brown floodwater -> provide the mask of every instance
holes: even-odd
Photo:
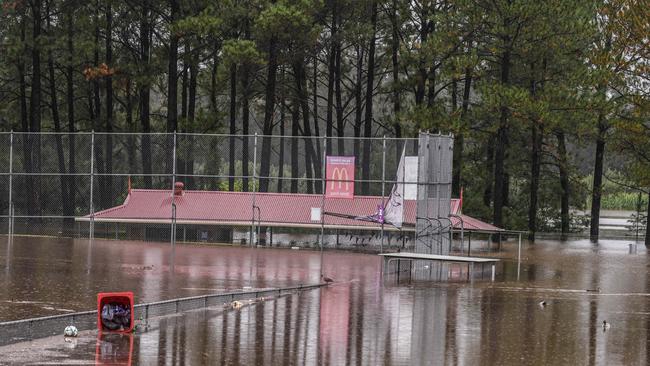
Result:
[[[172,252],[169,244],[135,242],[71,240],[17,237],[11,247],[0,243],[0,317],[2,321],[94,309],[97,291],[134,291],[138,303],[241,289],[279,287],[318,282],[321,270],[336,281],[327,287],[249,304],[239,309],[210,308],[150,320],[148,330],[129,335],[101,335],[89,330],[69,344],[58,336],[0,348],[0,363],[99,363],[109,361],[137,364],[231,364],[426,365],[633,365],[650,363],[647,348],[650,342],[650,302],[649,259],[642,244],[635,253],[629,249],[629,241],[602,241],[596,245],[582,239],[565,242],[545,240],[524,247],[520,272],[514,259],[498,265],[496,281],[483,280],[465,281],[465,268],[451,267],[452,280],[442,282],[412,281],[405,275],[398,282],[394,275],[381,279],[381,260],[377,255],[327,251],[321,256],[319,251],[180,245]],[[499,257],[515,258],[516,246],[510,241]],[[490,257],[498,253],[479,253]],[[605,331],[603,321],[611,325]]]

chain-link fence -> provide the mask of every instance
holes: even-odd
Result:
[[[194,241],[297,245],[363,246],[378,242],[391,246],[413,246],[415,231],[364,222],[363,217],[375,214],[376,206],[385,206],[395,186],[438,184],[420,176],[415,162],[415,175],[399,171],[403,157],[417,157],[423,139],[281,136],[168,133],[133,134],[123,133],[13,133],[0,133],[0,232],[11,236],[24,234],[166,241]],[[339,174],[334,180],[326,178],[327,158],[345,156],[354,167],[352,176]],[[350,190],[355,198],[350,207],[325,198],[327,183]],[[291,216],[298,204],[320,209],[319,218],[305,221]],[[415,221],[415,209],[404,203],[404,221]],[[193,195],[173,195],[176,182],[183,182],[182,190]],[[322,214],[328,210],[347,217],[332,217]],[[432,189],[417,194],[436,198]]]

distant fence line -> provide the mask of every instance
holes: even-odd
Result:
[[[121,133],[86,132],[69,133],[43,132],[0,132],[0,232],[42,233],[42,227],[60,224],[62,235],[69,235],[83,224],[75,223],[75,218],[119,205],[123,202],[129,188],[173,189],[174,182],[182,181],[187,189],[232,191],[309,193],[322,194],[325,181],[325,156],[353,156],[355,161],[354,188],[356,195],[386,196],[396,181],[396,173],[402,151],[406,151],[407,155],[417,155],[419,139],[384,137],[324,137],[209,134],[189,133]],[[92,220],[88,229],[91,234],[94,230]]]

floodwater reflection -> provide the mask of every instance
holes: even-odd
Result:
[[[95,353],[95,365],[131,366],[134,342],[134,338],[133,334],[127,333],[113,333],[99,332],[97,338]]]
[[[642,364],[648,363],[647,345],[650,338],[650,287],[647,252],[641,245],[632,253],[626,241],[604,241],[595,246],[585,240],[566,242],[542,241],[526,246],[518,282],[516,262],[507,261],[500,266],[496,281],[459,281],[441,282],[383,280],[380,276],[381,261],[377,256],[342,252],[325,252],[322,259],[319,252],[196,246],[177,246],[173,271],[169,264],[170,246],[148,243],[95,241],[91,258],[93,270],[86,275],[87,243],[39,239],[33,242],[16,240],[12,249],[11,268],[0,280],[3,318],[17,318],[29,314],[55,312],[60,308],[83,310],[94,307],[94,295],[100,291],[135,291],[138,302],[218,292],[249,286],[264,288],[317,282],[321,271],[336,280],[330,287],[245,304],[241,309],[211,308],[151,320],[147,331],[132,335],[132,364],[272,364],[295,365],[309,364],[416,365],[548,365],[585,364],[589,365]],[[82,334],[79,346],[69,353],[71,361],[93,359],[106,341],[84,344]],[[9,356],[20,346],[0,347],[0,355]],[[66,352],[64,347],[54,341],[45,347]],[[505,244],[506,256],[515,252],[515,245]],[[63,293],[77,293],[75,298],[56,296]],[[35,353],[31,361],[46,361]],[[604,319],[612,325],[608,330],[602,327]],[[45,303],[55,310],[42,310]],[[64,299],[55,305],[52,299]]]

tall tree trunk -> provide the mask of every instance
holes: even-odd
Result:
[[[185,43],[184,51],[187,55],[183,61],[181,75],[181,123],[186,122],[188,117],[188,102],[189,72],[189,64],[187,60],[188,55],[190,52],[188,43]]]
[[[299,171],[298,146],[299,140],[298,141],[299,131],[299,103],[295,98],[292,103],[291,114],[292,121],[291,130],[291,147],[290,145],[291,153],[291,174],[290,193],[298,193],[298,179],[300,178]]]
[[[363,47],[357,46],[356,48],[357,54],[356,77],[354,93],[355,101],[355,111],[354,132],[353,152],[355,159],[355,170],[358,170],[361,164],[360,153],[360,139],[361,135],[362,115],[363,112],[362,107],[362,94],[363,72],[363,62],[364,56],[363,51]]]
[[[599,223],[601,202],[603,169],[605,145],[605,136],[607,129],[603,112],[600,112],[598,118],[598,133],[596,143],[596,150],[594,172],[593,180],[591,213],[590,232],[590,240],[593,242],[597,242],[599,237]]]
[[[313,84],[312,82],[313,90],[313,109],[314,131],[314,137],[320,137],[320,130],[318,107],[318,59],[315,55],[313,58]],[[315,155],[311,157],[313,161],[320,160],[322,156],[321,152],[321,148],[320,139],[319,141],[314,143],[315,147]],[[319,172],[315,172],[314,176],[320,176]],[[316,191],[320,191],[319,187],[316,187]],[[317,182],[314,182],[315,185],[318,185]],[[305,87],[305,94],[307,90]],[[304,84],[307,84],[306,80]]]
[[[556,131],[556,137],[558,141],[559,174],[560,175],[561,195],[561,231],[563,238],[569,233],[570,227],[569,204],[570,190],[568,168],[568,161],[565,138],[564,132],[561,130]]]
[[[152,179],[151,175],[152,170],[151,153],[151,142],[149,133],[151,132],[150,117],[150,87],[148,81],[144,80],[140,82],[139,100],[140,108],[140,121],[143,133],[142,140],[142,158],[145,188],[152,188]],[[144,0],[142,4],[142,9],[140,27],[140,52],[141,66],[144,70],[144,75],[149,75],[150,43],[150,33],[151,31],[149,21],[149,0]]]
[[[275,99],[276,87],[277,61],[277,51],[275,34],[269,40],[269,51],[267,71],[267,79],[265,93],[265,112],[264,117],[262,147],[260,174],[260,192],[267,192],[269,187],[269,182],[271,159],[271,148],[272,140],[270,136],[273,134],[273,119]]]
[[[335,89],[336,111],[338,142],[337,151],[339,156],[345,156],[345,141],[343,137],[345,136],[345,126],[344,109],[342,99],[342,90],[341,86],[342,82],[341,57],[341,43],[337,38],[336,43],[335,72]],[[341,24],[341,16],[340,11],[337,11],[337,15],[339,19],[338,23]]]
[[[528,232],[529,230],[528,238],[531,242],[535,240],[535,234],[537,230],[537,220],[538,198],[539,184],[540,178],[541,158],[540,158],[543,135],[543,129],[538,125],[539,121],[533,121],[532,132],[531,172],[530,191],[530,197],[528,217]]]
[[[435,101],[436,91],[435,86],[436,88],[436,68],[432,67],[430,67],[428,72],[427,75],[428,84],[427,101],[427,106],[429,107],[433,107]]]
[[[285,135],[285,112],[284,97],[281,97],[279,101],[280,107],[280,119],[279,124],[280,136],[279,147],[278,170],[278,175],[277,192],[279,193],[283,192],[284,167]]]
[[[195,51],[191,56],[190,69],[189,89],[188,110],[188,114],[186,131],[189,132],[187,148],[188,148],[188,153],[186,158],[184,172],[187,176],[188,189],[195,189],[194,174],[194,137],[193,133],[195,130],[195,124],[196,96],[197,89],[198,67],[198,57]]]
[[[67,182],[65,159],[61,132],[62,132],[59,112],[58,107],[58,102],[56,88],[56,83],[53,58],[51,50],[47,50],[47,61],[49,77],[49,87],[51,106],[51,113],[55,131],[57,133],[55,137],[57,158],[60,175],[59,174],[60,183],[62,206],[64,219],[62,229],[64,235],[69,235],[72,230],[74,222],[73,218],[74,214],[71,203],[68,196],[69,192],[66,186]],[[50,3],[48,2],[46,7],[47,11],[47,27],[48,33],[53,34],[51,24]]]
[[[94,157],[96,162],[95,167],[97,172],[99,208],[104,209],[110,207],[107,201],[106,186],[106,181],[103,148],[103,143],[105,143],[105,134],[103,138],[97,135],[94,141]],[[93,128],[94,132],[100,132],[104,130],[101,123],[101,91],[100,84],[101,76],[97,76],[92,79],[92,90]],[[100,64],[99,54],[100,46],[100,3],[98,0],[95,5],[95,28],[94,51],[94,67],[99,68]]]
[[[176,175],[185,173],[181,170],[185,167],[180,162],[180,157],[176,158],[176,163],[174,160],[174,136],[172,133],[179,131],[178,124],[178,46],[179,38],[173,28],[179,17],[180,7],[178,0],[169,0],[170,11],[169,24],[169,30],[168,67],[167,84],[168,88],[167,93],[167,112],[166,131],[168,134],[166,138],[166,153],[165,161],[167,165],[167,171],[172,172],[175,166],[179,171],[173,172]]]
[[[313,163],[315,154],[313,148],[308,150],[307,146],[311,146],[311,131],[309,123],[309,113],[306,99],[303,104],[303,98],[307,99],[307,94],[306,90],[307,86],[306,75],[304,70],[304,66],[301,65],[300,72],[297,76],[296,80],[299,84],[298,91],[298,101],[301,107],[303,120],[303,132],[305,152],[306,190],[308,194],[312,194],[314,183],[312,179],[314,170]],[[313,103],[315,120],[317,122],[318,111],[317,113],[318,104],[316,98],[318,93],[313,93],[316,103]],[[317,72],[317,68],[315,66],[315,73]]]
[[[106,63],[109,68],[109,73],[106,77],[106,94],[105,98],[106,110],[106,132],[108,133],[106,137],[105,160],[106,165],[105,172],[107,175],[105,178],[105,191],[107,207],[111,207],[115,204],[113,202],[112,171],[112,164],[113,146],[111,133],[113,132],[113,89],[111,71],[113,62],[112,57],[112,9],[109,1],[107,2],[105,15],[106,19],[106,41],[105,45],[106,49]]]
[[[168,56],[168,87],[167,110],[167,132],[170,133],[178,130],[178,116],[177,107],[178,103],[177,99],[178,93],[177,87],[178,79],[177,71],[178,65],[178,35],[174,31],[170,29],[170,34]],[[178,18],[180,10],[180,6],[178,0],[169,0],[170,10],[170,26],[174,25]],[[171,158],[167,160],[171,162]]]
[[[495,226],[502,226],[503,222],[503,208],[505,204],[506,198],[505,190],[507,189],[505,166],[506,148],[508,141],[508,126],[509,108],[501,101],[499,127],[497,133],[497,137],[494,162],[494,193],[493,216],[493,222]],[[501,72],[500,81],[501,85],[505,87],[509,85],[510,73],[510,51],[506,48],[501,57]],[[509,43],[507,39],[504,43]]]
[[[426,61],[422,51],[418,55],[418,67],[416,75],[416,84],[415,101],[416,105],[422,104],[424,100],[426,88],[426,81],[428,76],[426,66]],[[420,45],[424,46],[427,42],[430,29],[429,27],[430,23],[428,19],[428,12],[427,5],[423,3],[422,15],[420,21]]]
[[[362,191],[364,195],[369,195],[370,186],[371,152],[370,137],[372,137],[373,109],[374,76],[375,72],[375,51],[377,20],[377,2],[373,0],[371,7],[371,14],[372,34],[369,45],[368,62],[368,74],[366,88],[366,98],[365,113],[363,154]]]
[[[32,3],[33,27],[31,52],[32,60],[32,77],[30,103],[30,132],[38,134],[41,130],[41,113],[40,109],[41,103],[41,80],[40,57],[40,44],[39,46],[41,31],[41,0],[34,0]],[[41,149],[40,136],[37,134],[29,136],[30,144],[31,164],[32,172],[41,172],[40,161],[40,153]],[[33,192],[29,192],[33,197],[33,202],[36,206],[38,214],[42,211],[40,196],[41,189],[39,176],[34,177],[34,187]]]
[[[528,229],[529,233],[528,238],[531,242],[535,240],[535,234],[537,230],[538,192],[539,192],[542,147],[544,135],[544,129],[543,122],[537,116],[533,115],[532,120],[532,138],[531,169],[530,198],[528,217]],[[535,72],[535,63],[531,64],[531,76],[530,92],[532,100],[537,100],[537,84]],[[543,60],[542,75],[540,85],[543,89],[546,67],[546,60]]]
[[[241,78],[242,88],[242,121],[243,143],[242,166],[242,192],[248,192],[249,190],[249,137],[248,139],[249,129],[250,110],[249,106],[250,90],[249,79],[250,69],[248,65],[243,65]]]
[[[137,131],[134,125],[133,114],[133,97],[131,93],[132,91],[132,80],[127,77],[125,94],[126,102],[126,123],[127,131],[133,133]],[[136,146],[135,139],[133,135],[128,135],[127,142],[128,160],[130,172],[137,172],[136,159]]]
[[[399,52],[399,29],[397,9],[397,0],[393,0],[392,4],[391,25],[392,30],[391,47],[392,76],[393,86],[392,90],[393,104],[393,116],[394,120],[393,124],[396,138],[401,138],[402,133],[401,130],[401,126],[399,122],[399,114],[401,111],[401,103],[399,79],[399,58],[398,60]],[[397,154],[401,154],[399,151]]]
[[[308,142],[304,139],[305,153],[306,183],[306,190],[309,194],[313,193],[313,187],[315,183],[312,179],[313,177],[313,162],[315,157],[313,155],[306,147]],[[318,70],[316,57],[314,57],[313,76],[312,80],[313,90],[312,96],[314,101],[312,102],[315,127],[318,129],[318,92],[317,88],[318,84],[318,78],[317,74]],[[306,76],[305,74],[304,90],[305,99],[307,97],[307,85]],[[302,108],[302,102],[299,97],[298,101]],[[308,116],[307,119],[307,126],[309,129],[308,120]],[[303,115],[306,114],[303,109]],[[308,143],[312,143],[310,139]],[[303,132],[303,137],[304,135],[304,129]]]
[[[17,64],[19,79],[20,118],[21,122],[21,128],[24,133],[28,133],[30,130],[27,102],[26,82],[25,71],[25,63],[19,57]],[[34,177],[31,175],[25,175],[25,186],[24,197],[26,197],[27,214],[31,216],[35,215],[36,202],[34,192]],[[22,136],[23,154],[23,160],[25,164],[25,171],[29,173],[33,172],[32,159],[31,136],[27,134]],[[23,15],[20,20],[21,36],[21,43],[25,44],[26,23],[25,18],[27,16]]]
[[[341,49],[340,44],[337,50],[336,67],[335,76],[336,74],[335,87],[336,111],[338,137],[337,152],[339,156],[346,156],[345,147],[345,124],[344,109],[342,101],[342,90],[341,86],[342,82],[341,67]]]
[[[431,66],[430,65],[427,75],[428,88],[427,99],[427,106],[432,108],[435,101],[436,91],[436,71],[437,67]],[[429,33],[434,33],[436,24],[433,20],[429,21],[428,30]],[[431,8],[432,14],[431,18],[435,18],[436,3],[434,2]],[[428,63],[431,64],[435,63],[432,56]]]
[[[486,180],[484,185],[483,202],[485,206],[490,207],[492,203],[492,190],[494,179],[494,143],[495,139],[494,135],[490,134],[487,140],[486,153]]]
[[[181,74],[181,99],[180,103],[181,107],[180,120],[180,125],[176,127],[182,132],[187,132],[188,110],[188,106],[189,70],[189,66],[188,59],[190,52],[189,42],[184,43],[184,50],[185,56],[183,60]],[[177,175],[185,175],[185,156],[182,154],[177,154],[177,162],[176,167],[177,171]],[[173,138],[169,139],[168,146],[173,146]],[[182,145],[185,145],[185,140],[182,140]],[[169,160],[171,163],[171,156]]]
[[[234,63],[230,67],[230,102],[229,100],[230,108],[230,116],[229,157],[229,191],[235,191],[235,181],[234,177],[236,173],[235,170],[235,139],[234,135],[236,134],[236,111],[237,103],[236,105],[237,67]]]
[[[219,53],[215,52],[211,70],[210,79],[210,109],[212,113],[214,120],[210,123],[212,131],[218,122],[216,116],[218,115],[217,94],[217,75],[219,63],[218,54]]]
[[[306,154],[306,171],[309,184],[307,185],[308,193],[313,193],[311,188],[312,168],[313,166],[313,177],[320,180],[321,170],[320,161],[316,156],[317,154],[314,148],[313,144],[309,118],[309,109],[306,88],[306,74],[303,63],[299,61],[293,64],[298,98],[302,111],[303,123],[303,132]],[[316,184],[315,192],[320,193],[321,186]]]
[[[467,112],[468,112],[472,78],[472,71],[469,66],[465,70],[461,112],[460,121],[461,119],[461,129],[456,136],[454,140],[452,185],[452,195],[459,197],[462,183],[462,170],[463,162],[464,140],[464,130],[467,126]],[[470,50],[471,48],[471,41],[470,43]]]
[[[68,124],[69,140],[68,170],[70,174],[68,177],[66,187],[69,191],[69,200],[71,203],[73,214],[76,206],[76,177],[72,174],[76,174],[75,159],[76,150],[75,145],[75,121],[74,106],[75,102],[74,89],[74,73],[73,68],[74,46],[73,39],[74,35],[73,18],[75,9],[72,3],[67,5],[66,22],[67,64],[66,67],[66,90]]]
[[[337,7],[336,0],[331,1],[332,21],[330,43],[328,59],[328,79],[327,94],[326,117],[326,137],[328,138],[328,142],[326,145],[326,155],[332,155],[332,144],[330,139],[333,135],[333,123],[334,101],[334,87],[336,75],[336,64],[337,42]]]
[[[219,152],[219,155],[213,159],[211,159],[209,174],[218,175],[221,173],[222,156]],[[220,152],[223,147],[221,144],[221,140],[216,138],[211,138],[209,143],[210,151],[218,151]],[[219,185],[220,182],[216,179],[211,179],[207,189],[214,191],[220,190]]]

